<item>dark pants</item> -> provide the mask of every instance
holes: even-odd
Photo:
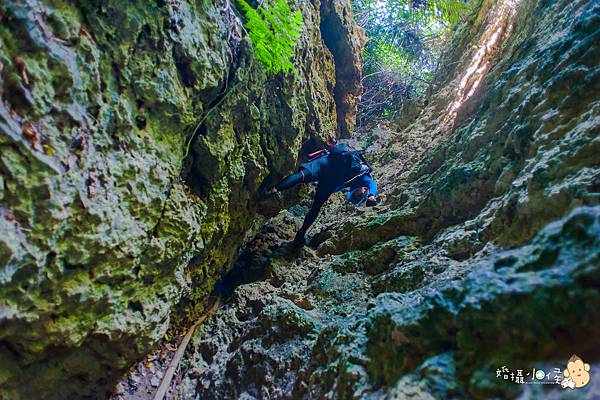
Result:
[[[285,178],[275,186],[279,190],[285,190],[291,188],[296,185],[300,183],[304,183],[313,182],[317,180],[310,171],[304,168],[300,168],[298,172]]]
[[[317,217],[321,208],[335,190],[332,190],[332,185],[319,181],[311,208],[305,217],[303,224],[297,234],[297,237],[303,237],[308,229],[313,224]],[[279,190],[286,190],[300,183],[307,182],[315,182],[318,178],[314,176],[310,171],[302,167],[298,172],[285,178],[275,186]]]

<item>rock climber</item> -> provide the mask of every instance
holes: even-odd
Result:
[[[376,182],[370,175],[372,169],[360,151],[356,150],[344,143],[331,145],[329,150],[323,150],[322,155],[308,162],[301,164],[297,172],[285,178],[265,193],[266,197],[274,196],[279,192],[293,187],[300,183],[318,182],[313,203],[293,241],[294,246],[302,246],[306,243],[305,234],[316,219],[321,208],[333,193],[349,187],[349,190],[346,195],[348,201],[357,205],[364,204],[368,207],[376,205],[377,186]]]

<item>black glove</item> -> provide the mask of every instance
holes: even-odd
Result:
[[[366,201],[366,206],[369,207],[375,206],[377,204],[377,200],[373,197],[374,198],[369,197]]]

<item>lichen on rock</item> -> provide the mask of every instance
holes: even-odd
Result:
[[[324,210],[306,247],[296,251],[288,245],[301,220],[294,208],[280,214],[264,226],[239,257],[240,274],[252,266],[254,280],[236,287],[230,299],[196,338],[181,390],[185,398],[458,398],[561,398],[560,389],[508,383],[496,377],[496,369],[504,365],[522,369],[563,365],[572,354],[584,354],[596,366],[600,332],[600,294],[598,287],[600,232],[598,134],[600,127],[598,56],[599,6],[595,1],[485,1],[477,14],[456,31],[447,60],[450,67],[437,79],[444,84],[411,121],[381,121],[355,137],[374,165],[383,200],[375,209],[346,208],[335,198]],[[600,391],[596,383],[578,391],[582,398],[595,398]],[[297,307],[281,308],[282,299],[295,300]]]
[[[262,219],[256,212],[271,213],[283,204],[263,205],[259,211],[258,192],[262,185],[269,185],[292,168],[305,141],[320,141],[337,131],[338,119],[352,119],[353,107],[338,106],[337,94],[360,87],[360,65],[349,66],[356,74],[336,76],[336,60],[327,48],[320,28],[321,12],[319,3],[298,2],[293,5],[303,13],[305,28],[297,47],[295,73],[268,77],[257,62],[230,1],[188,1],[70,2],[34,0],[0,3],[0,211],[0,398],[104,398],[120,374],[161,340],[170,325],[174,328],[201,313],[216,281],[229,267],[242,243]],[[359,55],[361,42],[349,38],[341,45],[358,46],[347,51]],[[343,37],[359,30],[354,25],[339,29]],[[349,3],[341,1],[338,10],[348,10]],[[348,17],[339,23],[355,24]]]
[[[414,114],[372,125],[348,141],[365,147],[381,189],[380,204],[370,209],[342,206],[340,196],[333,196],[311,233],[308,247],[297,248],[290,244],[307,208],[309,197],[292,207],[295,192],[261,202],[259,193],[292,170],[299,156],[331,136],[350,137],[361,90],[361,50],[365,40],[347,0],[293,1],[304,17],[303,33],[296,47],[293,73],[268,76],[257,61],[233,4],[227,1],[103,1],[5,0],[0,9],[0,397],[14,399],[105,398],[121,374],[160,342],[170,326],[175,331],[201,314],[215,285],[225,304],[196,333],[184,361],[179,394],[186,399],[237,398],[499,398],[561,396],[551,389],[515,386],[494,378],[498,367],[556,366],[576,352],[597,368],[600,331],[600,148],[598,138],[600,127],[600,7],[595,0],[486,0],[454,33],[432,96]],[[577,393],[592,398],[600,392],[596,384]]]

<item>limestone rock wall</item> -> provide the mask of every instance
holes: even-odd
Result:
[[[231,397],[262,398],[360,399],[567,398],[565,390],[553,385],[519,385],[496,378],[496,370],[504,365],[513,370],[564,368],[570,356],[575,353],[597,368],[600,331],[600,157],[600,6],[597,1],[485,0],[470,22],[458,30],[450,46],[448,69],[439,79],[443,86],[418,115],[408,120],[382,122],[356,137],[356,144],[366,148],[381,188],[381,204],[371,210],[344,206],[339,197],[332,200],[310,233],[309,246],[298,251],[289,245],[307,207],[305,203],[278,215],[250,242],[238,263],[240,274],[249,273],[253,282],[240,285],[207,327],[196,335],[183,388],[186,398],[201,399]],[[593,399],[600,394],[598,382],[576,392],[578,398]]]
[[[353,120],[353,103],[339,103],[338,97],[356,96],[360,83],[360,58],[342,60],[352,73],[337,74],[337,56],[328,48],[321,31],[322,7],[329,7],[327,17],[341,36],[338,50],[360,55],[362,41],[347,37],[360,31],[348,17],[331,18],[339,13],[350,14],[349,2],[336,0],[296,2],[304,17],[304,30],[296,51],[294,75],[267,77],[253,56],[250,44],[229,1],[100,1],[8,0],[0,3],[0,316],[0,397],[13,399],[48,398],[103,398],[121,372],[162,338],[174,317],[192,317],[202,310],[215,281],[226,270],[245,237],[255,229],[259,204],[257,194],[261,185],[272,183],[292,168],[304,141],[335,135],[339,120]],[[282,204],[270,204],[259,210],[268,215]],[[194,137],[188,152],[187,139]]]

